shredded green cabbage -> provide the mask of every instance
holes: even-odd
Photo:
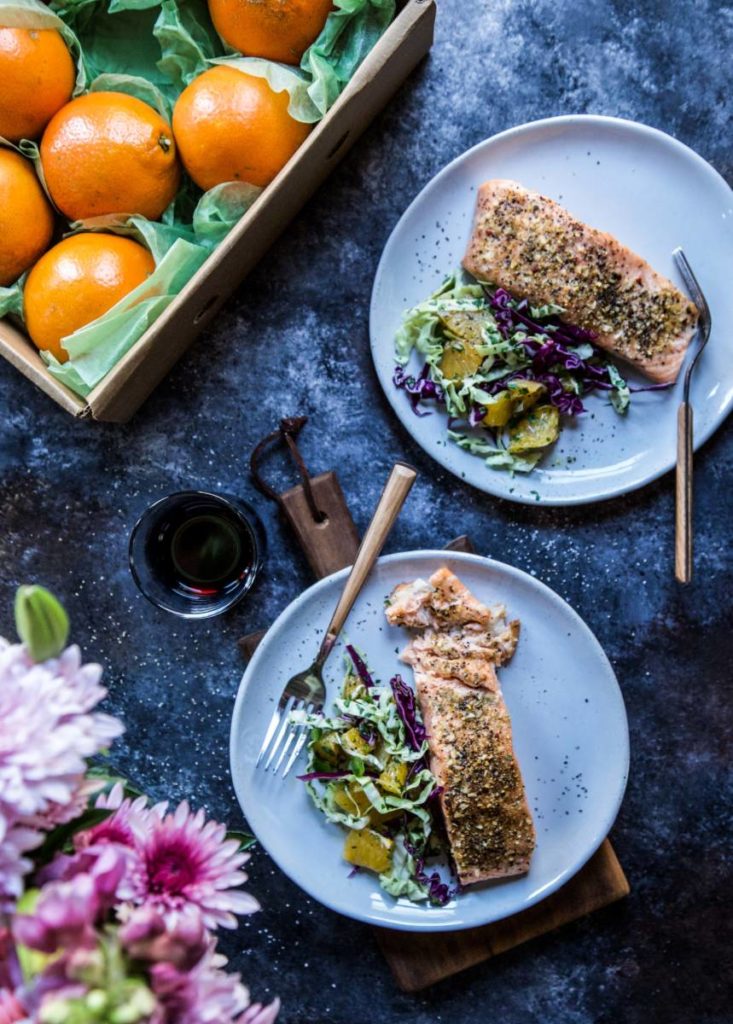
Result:
[[[350,830],[372,829],[393,843],[390,869],[378,875],[381,887],[395,897],[404,897],[413,901],[424,901],[431,898],[430,886],[421,877],[421,861],[434,843],[432,814],[427,803],[436,789],[436,780],[427,766],[427,740],[415,751],[411,747],[390,686],[367,687],[356,674],[350,659],[346,658],[346,673],[342,693],[334,702],[334,715],[296,713],[291,714],[291,721],[309,728],[307,770],[303,777],[311,800],[330,822]],[[399,795],[387,791],[379,780],[381,772],[403,765],[406,776]],[[336,779],[308,779],[313,773],[335,772],[343,773]],[[342,805],[350,799],[345,792],[357,795],[360,807],[354,799],[353,814]],[[355,741],[352,733],[356,727],[362,742]]]
[[[495,446],[486,438],[448,430],[448,435],[459,447],[483,458],[487,466],[491,468],[506,469],[518,473],[528,473],[532,471],[544,454],[542,449],[525,453],[521,456],[513,454],[505,447],[501,446],[501,438]]]

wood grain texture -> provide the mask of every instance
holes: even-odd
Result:
[[[610,843],[607,838],[589,862],[561,889],[536,905],[512,917],[482,927],[455,932],[427,935],[373,927],[373,932],[398,986],[405,992],[419,991],[623,898],[629,893],[629,884]],[[445,550],[476,553],[469,536],[462,535],[447,544]],[[264,633],[252,633],[238,642],[241,650],[250,658]],[[311,517],[303,497],[304,515]],[[354,551],[343,564],[352,564]],[[338,562],[339,555],[334,551],[333,558]],[[348,543],[341,550],[344,558]]]
[[[681,402],[678,412],[676,488],[675,576],[678,581],[685,584],[692,580],[693,534],[693,408],[687,402]]]
[[[240,638],[237,643],[243,656],[249,661],[252,657],[256,649],[266,634],[266,630],[259,630],[246,635]]]
[[[478,928],[436,935],[404,933],[380,928],[373,929],[398,985],[403,991],[412,992],[418,991],[623,898],[630,891],[627,880],[609,841],[605,839],[600,848],[587,864],[564,887],[531,908],[504,920]]]
[[[335,473],[330,471],[311,478],[311,486],[316,504],[325,517],[321,523],[313,520],[302,485],[297,485],[281,495],[283,510],[316,577],[320,579],[353,563],[360,545],[360,539]]]

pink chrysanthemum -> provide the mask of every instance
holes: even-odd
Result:
[[[273,1002],[266,1006],[258,1003],[250,1005],[239,1019],[237,1024],[274,1024],[280,1009],[281,1003],[279,998],[275,998]]]
[[[0,1024],[14,1024],[28,1020],[28,1015],[24,1008],[18,1000],[14,993],[7,989],[0,988]]]
[[[99,685],[101,669],[98,665],[82,665],[79,647],[70,647],[57,658],[35,664],[23,645],[10,645],[0,638],[0,845],[0,905],[7,909],[18,895],[20,882],[29,865],[21,853],[37,844],[29,832],[58,824],[66,818],[65,810],[74,811],[85,788],[86,759],[104,748],[124,730],[121,723],[113,717],[91,712],[107,691]]]
[[[90,778],[79,776],[75,787],[71,793],[69,802],[64,805],[57,803],[52,804],[47,811],[30,817],[24,820],[30,825],[40,830],[49,831],[60,825],[66,824],[83,814],[92,799],[105,784],[102,779]]]
[[[126,869],[126,859],[119,847],[109,844],[97,851],[86,866],[87,870],[80,870],[64,880],[50,882],[42,888],[36,905],[31,914],[15,914],[12,926],[15,939],[25,946],[47,953],[53,953],[62,948],[94,946],[96,941],[95,925],[114,904],[118,887]]]
[[[36,664],[32,661],[23,645],[10,645],[0,640],[0,811],[5,819],[23,819],[45,811],[53,804],[67,805],[86,769],[85,759],[99,752],[124,731],[121,722],[107,715],[90,712],[107,692],[99,683],[102,669],[97,665],[82,665],[79,647],[69,647],[59,658]]]
[[[75,849],[80,850],[92,845],[96,846],[108,842],[114,843],[136,850],[143,842],[153,825],[153,818],[160,821],[164,816],[168,804],[162,803],[149,808],[146,796],[140,796],[133,800],[125,797],[123,784],[116,783],[109,793],[102,794],[95,800],[95,808],[111,810],[112,814],[98,825],[77,834],[74,839]]]
[[[0,816],[0,912],[10,912],[23,891],[23,878],[32,867],[32,861],[23,855],[40,845],[44,836],[39,832],[21,825],[16,825],[2,830],[2,820]]]
[[[120,929],[119,938],[129,956],[138,961],[165,962],[182,971],[191,970],[208,950],[211,940],[198,911],[193,909],[180,913],[176,922],[170,926],[159,912],[150,905],[136,908]]]
[[[205,819],[202,809],[193,814],[184,800],[173,813],[161,817],[150,815],[148,832],[137,848],[140,857],[129,881],[132,892],[131,902],[138,905],[149,905],[158,910],[169,923],[176,920],[177,915],[192,907],[199,911],[206,928],[236,927],[235,914],[248,914],[260,909],[257,901],[247,893],[231,890],[247,881],[246,873],[239,869],[250,857],[239,851],[239,844],[234,840],[227,840],[225,826]]]
[[[239,974],[229,974],[222,969],[227,960],[215,952],[212,946],[193,969],[185,972],[180,971],[169,964],[155,964],[151,969],[151,984],[160,1006],[159,1014],[155,1019],[155,1024],[273,1024],[279,1010],[279,1000],[264,1009],[261,1005],[249,1006],[249,993],[241,983]]]

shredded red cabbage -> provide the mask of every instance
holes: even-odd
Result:
[[[357,727],[362,738],[369,744],[370,748],[374,748],[376,746],[378,738],[378,731],[374,725],[364,720]]]
[[[396,366],[393,375],[393,382],[396,387],[405,390],[410,400],[412,411],[419,416],[429,415],[429,411],[420,411],[419,402],[426,399],[435,399],[439,404],[444,401],[443,389],[429,377],[430,366],[426,363],[418,377],[407,374],[401,366]]]
[[[348,714],[344,714],[340,717],[346,722],[356,726],[361,737],[368,743],[371,748],[375,747],[378,739],[378,731],[374,725],[366,719],[361,716]]]
[[[419,719],[416,705],[414,692],[404,681],[400,675],[396,675],[389,681],[393,694],[398,714],[404,725],[410,747],[416,751],[421,748],[427,737],[425,727]]]
[[[595,333],[551,316],[541,322],[531,317],[529,304],[526,299],[516,302],[505,289],[500,288],[493,292],[485,289],[489,304],[501,335],[509,340],[517,330],[528,330],[533,335],[523,339],[522,343],[532,364],[480,387],[492,396],[498,394],[512,381],[535,381],[545,385],[549,402],[565,415],[576,416],[586,411],[581,397],[595,390],[613,391],[616,386],[611,378],[603,352],[594,344],[597,337]],[[418,377],[407,374],[402,367],[396,367],[393,379],[395,386],[407,391],[413,411],[418,415],[425,415],[419,404],[426,399],[433,399],[441,405],[446,399],[440,386],[430,379],[430,366],[426,361]],[[480,427],[486,411],[482,403],[474,403],[466,417],[470,427]],[[567,391],[558,375],[560,371],[570,375],[579,387],[579,394]],[[653,384],[644,386],[630,386],[629,391],[634,393],[668,388],[670,384]],[[594,350],[587,360],[569,348],[589,343]]]
[[[468,416],[468,422],[471,427],[475,427],[481,424],[486,413],[485,407],[477,403],[470,410]]]
[[[360,679],[367,689],[374,686],[374,682],[366,665],[352,645],[346,645],[346,650]]]
[[[405,847],[412,856],[415,864],[415,876],[417,881],[426,887],[430,901],[435,904],[442,906],[448,903],[459,891],[459,884],[450,885],[442,879],[437,870],[428,875],[425,869],[425,861],[423,856],[418,854],[415,848],[409,842],[405,842]]]
[[[553,338],[567,345],[576,345],[595,341],[597,337],[595,333],[565,322],[553,316],[540,323],[526,314],[530,304],[525,298],[515,303],[509,293],[501,287],[493,293],[484,288],[500,332],[506,339],[521,325],[530,328],[533,333],[544,335],[551,333]]]

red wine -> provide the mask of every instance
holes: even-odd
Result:
[[[137,525],[131,538],[130,555],[133,574],[144,594],[159,606],[183,615],[210,615],[229,607],[252,585],[261,561],[263,539],[259,520],[244,502],[205,492],[183,492],[168,497],[150,507]]]

